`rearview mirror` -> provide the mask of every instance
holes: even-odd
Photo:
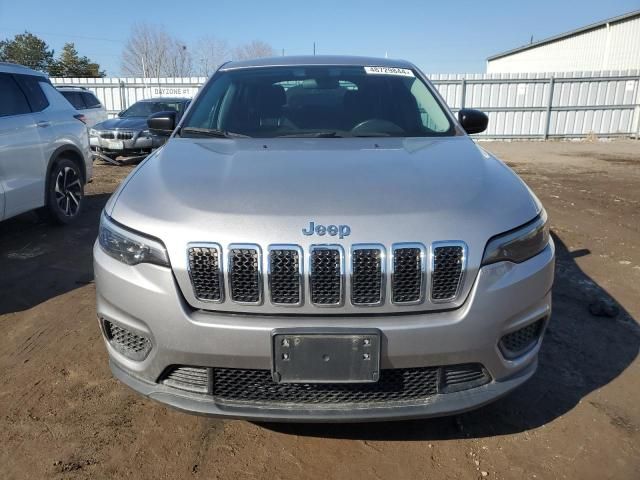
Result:
[[[484,113],[478,110],[472,109],[461,109],[458,113],[458,119],[461,125],[468,134],[473,134],[482,132],[486,130],[488,123],[488,116]]]
[[[168,136],[173,132],[176,124],[176,111],[165,111],[163,112],[158,112],[151,115],[147,118],[147,124],[151,133]]]

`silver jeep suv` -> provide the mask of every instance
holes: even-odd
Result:
[[[158,113],[148,120],[151,131],[174,131],[165,147],[149,156],[118,189],[105,207],[94,252],[98,316],[114,375],[136,391],[187,412],[262,420],[303,421],[371,421],[444,415],[479,407],[509,392],[534,375],[541,341],[551,312],[554,253],[545,211],[533,193],[508,167],[475,144],[467,134],[485,130],[488,117],[474,110],[461,110],[456,120],[425,76],[411,63],[386,59],[313,56],[225,63],[208,81],[176,127],[175,112]]]

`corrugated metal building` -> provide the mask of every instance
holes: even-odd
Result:
[[[640,69],[640,9],[617,17],[612,18],[492,56],[487,59],[487,73],[519,73],[595,71],[617,71],[635,69]]]

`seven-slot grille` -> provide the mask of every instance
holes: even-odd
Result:
[[[228,265],[230,291],[229,295],[234,302],[256,304],[261,302],[261,277],[259,248],[256,246],[239,246],[232,246],[229,251],[229,267]]]
[[[419,303],[423,298],[423,291],[425,264],[425,257],[423,248],[417,245],[395,246],[393,252],[392,296],[392,302],[399,304],[410,304]]]
[[[330,246],[317,246],[311,248],[310,259],[310,277],[311,303],[321,306],[337,306],[341,304],[343,295],[342,288],[343,269],[342,252],[340,247]]]
[[[209,245],[188,247],[188,254],[189,272],[195,295],[199,300],[208,301],[219,302],[223,300],[222,274],[221,267],[221,250],[219,246],[215,244]]]
[[[382,247],[371,246],[355,247],[352,249],[351,264],[352,262],[351,275],[351,302],[355,305],[378,305],[383,302],[384,268],[384,256]]]
[[[431,292],[431,299],[435,302],[442,302],[449,301],[457,296],[458,289],[462,279],[464,256],[464,247],[461,245],[440,245],[436,244],[433,249],[432,281]]]
[[[340,245],[312,245],[306,253],[297,245],[271,245],[264,260],[259,245],[233,244],[223,253],[221,246],[214,243],[188,245],[188,270],[195,297],[204,302],[224,302],[226,290],[230,300],[240,304],[261,305],[263,300],[262,262],[268,271],[265,297],[275,306],[301,306],[305,304],[305,285],[308,281],[309,303],[318,306],[343,306],[345,299],[345,286],[351,304],[355,306],[379,306],[389,302],[398,305],[416,305],[424,302],[426,286],[430,285],[427,299],[434,303],[451,303],[459,297],[466,266],[467,249],[463,242],[436,242],[429,251],[424,245],[417,243],[394,244],[388,259],[384,245],[374,244],[354,244],[347,256]],[[386,271],[387,265],[391,270],[389,277]],[[426,266],[430,257],[432,265]]]
[[[269,249],[269,275],[270,299],[273,304],[284,305],[297,305],[301,304],[302,298],[302,264],[301,251],[298,247],[292,246],[274,246]]]

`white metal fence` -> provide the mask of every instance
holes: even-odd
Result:
[[[578,138],[593,135],[601,137],[640,137],[640,70],[616,72],[591,72],[532,74],[434,74],[429,77],[454,112],[464,107],[480,109],[489,115],[489,129],[477,137],[490,139],[531,138]],[[112,116],[141,99],[162,96],[192,97],[207,78],[201,77],[181,78],[110,78],[94,79],[52,78],[54,85],[80,85],[88,88],[96,94]]]

